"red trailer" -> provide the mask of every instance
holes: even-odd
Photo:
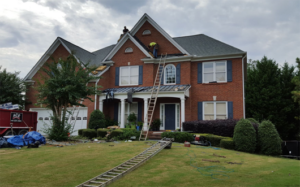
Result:
[[[37,112],[33,112],[17,110],[14,110],[0,109],[0,136],[3,136],[12,135],[12,131],[13,131],[14,136],[15,135],[21,135],[27,133],[31,128],[31,131],[36,131],[37,125]],[[11,129],[11,124],[12,126],[12,130]]]

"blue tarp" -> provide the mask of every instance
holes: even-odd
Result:
[[[39,133],[35,131],[30,131],[32,132],[28,132],[24,137],[24,139],[23,140],[23,135],[17,135],[8,139],[7,142],[13,147],[19,147],[27,145],[29,141],[29,144],[34,143],[39,140],[40,144],[46,144],[46,142],[45,137],[44,137]]]
[[[31,145],[31,143],[35,143],[35,141],[39,141],[41,145],[42,144],[46,144],[46,140],[44,136],[43,136],[38,132],[34,131],[30,131],[32,132],[28,132],[24,137],[24,140],[27,146],[28,141]]]
[[[0,138],[0,149],[2,147],[6,147],[7,146],[7,142],[5,138],[1,137]]]
[[[23,135],[17,135],[13,137],[12,137],[7,140],[7,142],[13,146],[18,146],[19,147],[24,146]]]

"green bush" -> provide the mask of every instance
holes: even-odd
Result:
[[[44,125],[42,131],[43,132],[47,135],[50,140],[63,141],[64,141],[68,140],[69,137],[68,136],[69,134],[68,133],[72,134],[74,132],[73,127],[74,126],[70,124],[66,121],[68,120],[63,121],[63,122],[52,116],[51,115],[52,120],[50,121],[52,125],[44,123]]]
[[[256,120],[253,118],[247,118],[247,120],[253,123],[255,123],[259,125],[260,123]]]
[[[118,136],[118,140],[129,140],[132,136],[136,136],[136,140],[138,140],[140,133],[140,131],[138,131],[135,129],[122,129],[123,133]]]
[[[255,151],[256,147],[256,133],[254,128],[250,121],[249,121],[245,119],[241,119],[237,124],[234,129],[234,132],[233,139],[235,143],[235,149],[239,151],[249,152],[252,153]]]
[[[105,125],[106,120],[104,114],[99,110],[95,110],[91,113],[90,118],[90,120],[88,125],[89,129],[95,129],[102,128],[106,128],[106,123]]]
[[[220,147],[227,149],[235,150],[233,149],[235,149],[235,145],[233,139],[231,138],[224,138],[226,139],[222,139],[220,142]]]
[[[164,137],[168,138],[172,138],[176,139],[173,141],[178,142],[182,143],[186,141],[190,142],[194,140],[193,134],[192,134],[185,132],[164,132],[161,134],[161,138],[165,138]]]
[[[135,123],[137,119],[136,114],[134,113],[130,113],[127,118],[127,119],[130,123],[134,122]]]
[[[109,132],[109,129],[97,129],[97,135],[98,137],[102,137],[102,138],[106,136],[108,130]]]
[[[82,132],[82,134],[83,136],[88,138],[91,139],[97,137],[97,133],[96,130],[92,129],[84,129]]]
[[[114,130],[110,133],[109,138],[109,139],[114,138],[119,136],[124,132],[120,129],[115,129],[117,130]]]
[[[203,135],[199,135],[205,137],[207,140],[208,141],[211,143],[211,146],[220,146],[220,143],[222,139],[225,139],[229,137],[225,137],[211,134],[201,134]]]
[[[112,119],[108,117],[106,117],[105,120],[105,125],[106,127],[113,126],[118,126],[118,122],[117,122]]]
[[[78,131],[78,135],[81,136],[82,136],[82,133],[84,129],[79,129]]]
[[[274,125],[271,121],[265,120],[267,121],[263,121],[258,128],[258,137],[259,151],[261,154],[270,155],[279,155],[282,153],[281,146],[281,139]]]

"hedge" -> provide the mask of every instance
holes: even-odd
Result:
[[[182,143],[186,141],[190,142],[194,140],[193,134],[192,134],[185,132],[164,132],[161,134],[161,138],[165,138],[163,137],[170,138],[174,138],[175,143],[176,142],[178,142]]]
[[[79,129],[78,132],[79,137],[80,136],[84,135],[82,134],[83,130],[86,130],[84,129]]]
[[[222,139],[220,142],[220,147],[227,149],[229,149],[234,150],[235,148],[235,144],[232,138],[224,138],[226,139]]]
[[[207,138],[205,139],[211,143],[211,146],[220,146],[220,143],[222,139],[227,139],[230,137],[226,137],[210,134],[198,134],[201,136]]]
[[[259,151],[261,154],[270,155],[279,155],[282,153],[281,144],[281,139],[274,125],[271,121],[263,121],[260,125],[258,129],[258,137]]]
[[[91,139],[97,137],[97,133],[96,130],[92,129],[83,129],[82,134],[82,136],[86,137]]]
[[[257,145],[256,138],[256,133],[254,128],[250,121],[249,121],[245,119],[241,119],[237,124],[236,126],[235,126],[233,139],[235,143],[235,148],[236,150],[241,151],[253,153],[256,149],[256,143]]]
[[[89,129],[105,128],[106,126],[105,124],[106,122],[104,114],[99,110],[95,110],[91,113],[89,123],[88,125]]]
[[[107,133],[108,130],[109,132],[109,129],[97,129],[97,137],[105,137]]]
[[[210,120],[192,121],[188,121],[183,123],[183,127],[184,131],[191,131],[195,133],[207,133],[225,137],[233,137],[234,131],[234,129],[239,120],[235,119],[227,119],[223,120]],[[258,124],[252,123],[251,123],[256,130],[256,132],[258,128]]]
[[[122,129],[123,133],[118,136],[118,139],[121,140],[129,140],[132,136],[136,136],[136,140],[138,140],[140,135],[140,131],[138,131],[135,129]]]
[[[120,136],[123,132],[121,129],[117,129],[115,130],[114,130],[110,133],[109,138],[109,139],[112,138]]]

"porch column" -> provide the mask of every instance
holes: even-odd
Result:
[[[183,123],[185,120],[185,98],[181,98],[181,132],[183,129]]]
[[[99,98],[99,109],[102,113],[103,111],[103,99]]]
[[[125,99],[121,99],[121,123],[120,127],[123,128],[125,127],[124,121],[126,120],[124,120],[125,114]]]
[[[147,128],[147,117],[148,103],[148,98],[144,98],[144,126],[143,124],[144,128],[143,130],[145,130],[146,132]]]

